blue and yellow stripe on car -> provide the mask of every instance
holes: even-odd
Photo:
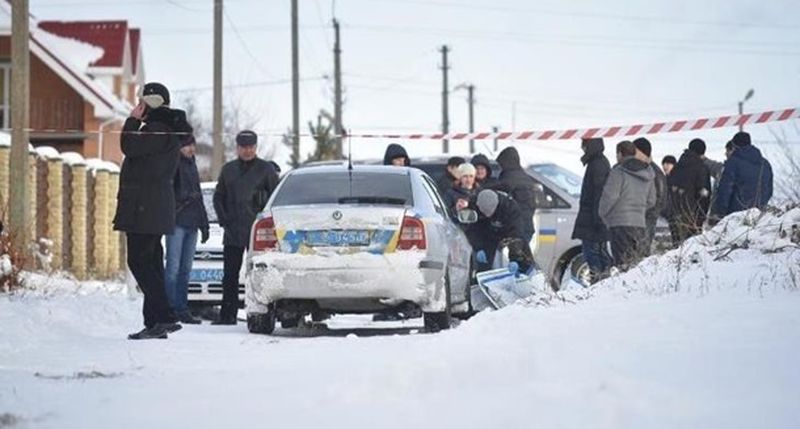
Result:
[[[538,242],[543,243],[555,243],[557,236],[557,229],[541,229],[537,231]]]

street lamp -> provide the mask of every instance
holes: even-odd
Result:
[[[746,94],[743,100],[742,100],[738,102],[738,106],[739,116],[743,115],[743,107],[744,103],[750,99],[754,94],[754,90],[750,89]],[[741,133],[742,130],[743,132],[743,124],[740,124],[739,128]]]
[[[474,131],[474,93],[475,85],[466,83],[461,83],[455,87],[453,91],[456,91],[460,89],[466,89],[468,92],[469,118],[469,131],[471,135]],[[475,153],[475,148],[474,139],[470,139],[469,143],[469,147],[470,153]]]

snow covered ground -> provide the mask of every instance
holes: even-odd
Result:
[[[281,331],[274,337],[249,335],[243,323],[234,327],[188,326],[165,341],[129,342],[124,335],[139,328],[140,300],[129,298],[123,286],[111,284],[73,284],[34,278],[35,289],[0,298],[0,427],[70,428],[213,427],[400,427],[729,428],[798,428],[800,409],[796,403],[800,389],[800,253],[791,236],[800,224],[800,210],[781,215],[735,217],[678,250],[645,261],[631,272],[612,278],[589,290],[579,289],[476,316],[452,330],[433,335],[418,334],[419,322],[378,326],[360,317],[339,317],[328,330]]]

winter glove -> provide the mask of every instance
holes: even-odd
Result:
[[[209,229],[206,228],[201,230],[201,243],[204,244],[208,241],[210,236]]]
[[[479,263],[484,264],[488,263],[488,259],[485,251],[483,250],[479,250],[476,254],[476,261]]]

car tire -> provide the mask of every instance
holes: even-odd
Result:
[[[589,286],[591,281],[589,268],[583,257],[582,253],[579,253],[569,260],[562,271],[560,284],[559,285],[559,290],[563,289],[570,280],[575,280],[584,287]]]
[[[291,329],[296,328],[299,326],[300,322],[300,318],[289,318],[287,319],[281,320],[281,327],[284,329]]]
[[[247,316],[247,325],[249,333],[260,334],[264,334],[268,335],[273,333],[276,325],[276,317],[274,309],[271,308],[267,313],[249,313]]]
[[[451,327],[451,296],[449,272],[446,269],[444,280],[446,304],[445,302],[445,311],[437,312],[423,313],[424,328],[426,332],[433,333],[448,329]]]

